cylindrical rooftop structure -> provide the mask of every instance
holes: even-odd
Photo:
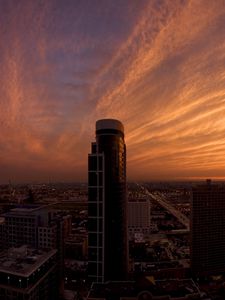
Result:
[[[123,134],[124,132],[124,127],[122,123],[118,120],[114,119],[101,119],[96,122],[96,132],[98,132],[100,130],[104,130],[111,129],[121,131]]]

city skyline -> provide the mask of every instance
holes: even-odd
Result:
[[[89,151],[89,142],[94,139],[93,126],[96,120],[104,118],[113,118],[121,120],[126,129],[127,159],[127,180],[150,180],[214,178],[225,178],[225,124],[224,120],[225,100],[224,68],[225,64],[225,21],[224,0],[210,1],[99,1],[70,1],[52,0],[46,1],[10,0],[0,3],[0,61],[2,67],[0,93],[0,121],[1,125],[0,142],[0,183],[6,183],[10,178],[12,182],[53,181],[87,181],[87,155]]]

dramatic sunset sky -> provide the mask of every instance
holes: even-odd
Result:
[[[127,150],[127,171],[129,180],[178,179],[215,177],[220,178],[225,177],[225,0],[0,0],[0,160],[0,182],[7,182],[10,178],[13,182],[32,181],[74,181],[87,179],[87,156],[90,151],[90,144],[95,138],[95,121],[100,118],[116,118],[122,121],[125,127]]]

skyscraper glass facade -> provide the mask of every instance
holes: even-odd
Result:
[[[117,280],[126,279],[128,261],[127,230],[127,224],[126,177],[126,148],[124,140],[124,131],[122,123],[116,120],[108,119],[103,119],[96,122],[96,143],[92,143],[92,153],[89,155],[88,162],[88,210],[89,216],[88,220],[89,240],[89,276],[93,281],[102,282],[109,280]]]

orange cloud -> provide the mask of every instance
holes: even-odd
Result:
[[[48,1],[42,5],[26,0],[21,0],[18,5],[5,4],[2,8],[2,19],[0,29],[1,52],[0,59],[2,70],[0,77],[2,83],[0,87],[1,122],[0,143],[0,166],[4,167],[4,173],[0,179],[5,182],[9,177],[40,180],[49,176],[54,178],[71,180],[86,179],[87,154],[90,149],[90,143],[94,138],[95,119],[109,117],[121,119],[125,125],[128,154],[128,178],[133,179],[148,179],[198,177],[225,177],[225,123],[224,119],[225,105],[225,44],[224,40],[225,26],[224,0],[212,1],[208,0],[190,1],[127,1],[120,7],[114,3],[103,3],[97,7],[90,3],[78,3],[71,1],[67,6],[57,1]]]

